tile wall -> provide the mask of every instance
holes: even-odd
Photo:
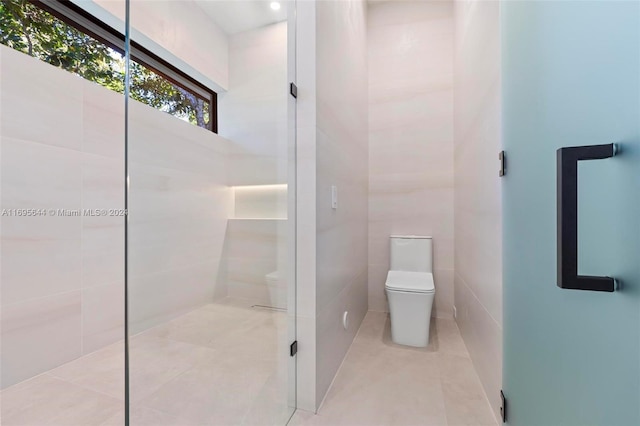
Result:
[[[471,0],[455,2],[456,41],[455,106],[455,303],[457,310],[457,322],[483,386],[496,415],[500,404],[499,395],[502,379],[502,219],[498,153],[502,148],[501,134],[500,15],[500,2]]]
[[[453,317],[453,268],[454,246],[453,214],[454,210],[453,101],[453,2],[443,1],[404,1],[400,2],[371,2],[368,15],[369,106],[369,249],[368,264],[369,269],[368,294],[370,311],[388,311],[384,285],[389,268],[389,235],[432,235],[434,248],[434,276],[436,291],[434,315],[449,318]]]
[[[367,249],[368,185],[367,85],[366,4],[363,0],[318,2],[316,8],[316,86],[316,188],[316,296],[316,407],[321,402],[354,337],[367,310]],[[336,186],[338,193],[338,205],[336,209],[331,208],[331,186]],[[348,312],[349,323],[345,330],[342,322],[344,312]]]
[[[138,331],[175,316],[224,292],[215,285],[231,199],[226,183],[225,158],[227,140],[141,104],[131,102],[130,154],[131,171],[130,254],[132,331]],[[48,216],[33,217],[0,217],[2,261],[1,277],[2,331],[2,387],[6,387],[123,338],[124,221],[122,217]],[[1,166],[0,209],[118,209],[124,206],[124,101],[123,96],[1,45]]]

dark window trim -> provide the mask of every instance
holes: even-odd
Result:
[[[170,63],[161,58],[132,39],[130,43],[131,59],[153,71],[157,74],[178,86],[193,93],[198,97],[209,102],[209,118],[208,129],[216,133],[218,132],[217,93],[213,90]],[[68,0],[28,0],[34,5],[52,14],[66,23],[98,40],[124,55],[125,35],[72,2]]]

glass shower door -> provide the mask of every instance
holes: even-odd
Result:
[[[66,2],[3,0],[0,5],[0,187],[0,424],[5,425],[73,425],[121,424],[124,417],[124,217],[110,212],[122,212],[124,192],[124,74],[121,39],[109,40],[97,34],[111,34],[104,24],[87,20],[83,7]],[[109,4],[114,11],[124,11],[125,0],[114,0]],[[89,11],[102,20],[105,14],[97,7]]]
[[[128,259],[127,266],[129,350],[129,424],[254,425],[285,424],[295,408],[295,359],[288,354],[295,322],[295,284],[292,279],[294,241],[290,197],[293,140],[289,137],[292,122],[288,85],[290,35],[286,2],[274,9],[266,2],[209,1],[130,1],[131,66],[128,123]]]
[[[640,425],[640,263],[640,199],[640,4],[636,2],[526,2],[502,2],[504,145],[509,167],[504,180],[504,389],[508,425]],[[562,147],[606,145],[577,150],[556,151]],[[618,146],[615,154],[609,143]]]

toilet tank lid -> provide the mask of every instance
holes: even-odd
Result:
[[[435,292],[433,276],[431,273],[421,272],[397,271],[388,271],[387,279],[385,285],[386,289],[390,290],[410,292],[421,293],[431,293]]]
[[[390,238],[409,239],[432,239],[432,237],[430,236],[409,235],[408,235],[391,235]]]
[[[266,275],[266,279],[277,280],[279,279],[279,271],[276,270]]]

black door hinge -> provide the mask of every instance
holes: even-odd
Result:
[[[506,173],[506,160],[505,151],[503,150],[504,151],[500,151],[498,158],[499,158],[500,164],[499,176],[501,177],[505,175]]]
[[[290,346],[290,356],[292,357],[296,355],[297,353],[297,345],[298,347],[297,341],[294,341]]]
[[[297,86],[294,84],[296,83],[291,82],[290,85],[290,92],[291,96],[292,96],[297,99]]]
[[[501,389],[500,394],[501,399],[500,412],[501,418],[503,423],[506,423],[507,415],[507,402],[503,391]]]

